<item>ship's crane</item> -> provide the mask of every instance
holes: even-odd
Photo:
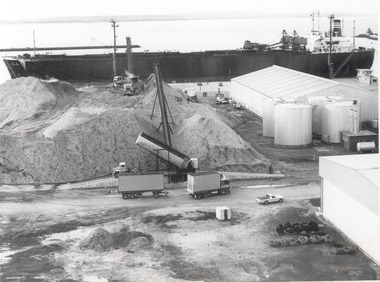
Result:
[[[293,36],[291,36],[285,31],[287,30],[283,30],[282,35],[280,42],[269,45],[273,48],[278,48],[283,50],[302,51],[306,51],[307,39],[308,38],[300,37],[294,29],[293,34]]]

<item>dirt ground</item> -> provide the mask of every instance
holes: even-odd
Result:
[[[168,197],[153,198],[150,194],[134,200],[123,200],[118,193],[106,194],[102,191],[85,191],[81,190],[36,192],[19,194],[2,193],[0,209],[1,213],[1,281],[279,281],[302,280],[367,280],[376,279],[376,274],[369,260],[358,250],[349,255],[333,255],[333,243],[312,244],[274,248],[270,246],[270,240],[298,238],[294,235],[279,236],[274,229],[279,224],[315,221],[324,226],[319,229],[332,236],[336,243],[353,247],[321,218],[315,215],[316,208],[312,203],[318,202],[319,186],[314,184],[281,188],[248,188],[246,183],[235,183],[231,195],[210,197],[206,199],[196,200],[188,196],[183,188],[172,189]],[[285,202],[266,205],[256,204],[255,198],[268,192],[281,193],[285,198]],[[232,220],[220,221],[215,218],[215,208],[219,206],[228,206],[232,212]]]
[[[238,111],[227,105],[213,105],[218,112],[230,111],[246,120],[234,130],[278,170],[285,174],[285,178],[278,180],[255,180],[231,181],[232,194],[196,200],[186,195],[186,182],[168,185],[169,196],[156,199],[147,194],[133,200],[123,200],[120,194],[107,190],[62,190],[55,187],[45,191],[0,191],[0,281],[289,281],[370,280],[380,279],[380,269],[362,253],[346,240],[323,218],[316,215],[320,199],[318,156],[346,153],[338,146],[327,146],[315,141],[313,145],[305,148],[291,149],[274,146],[271,138],[262,137],[261,121],[245,111]],[[276,247],[271,247],[271,241],[284,242],[284,240],[297,239],[299,235],[289,234],[280,235],[275,231],[278,224],[310,222],[318,222],[320,232],[330,235],[335,242]],[[284,195],[284,202],[265,205],[256,204],[255,198],[268,193]],[[221,222],[215,218],[215,208],[224,205],[231,209],[233,219]],[[337,255],[332,252],[342,245],[352,249],[354,253]],[[213,104],[214,96],[200,97],[200,102]]]

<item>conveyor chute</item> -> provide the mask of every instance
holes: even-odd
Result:
[[[167,161],[180,169],[184,169],[188,168],[191,162],[190,158],[184,154],[170,146],[152,137],[151,137],[144,133],[141,133],[138,137],[136,141],[136,145],[137,145],[157,156],[162,159]]]

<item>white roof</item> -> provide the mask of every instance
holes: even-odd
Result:
[[[305,73],[274,65],[270,67],[237,77],[231,79],[232,82],[238,83],[258,92],[271,98],[280,98],[285,100],[289,99],[293,99],[318,92],[339,85],[339,83],[334,81]]]
[[[363,155],[346,155],[336,156],[322,157],[325,159],[335,163],[355,170],[378,187],[379,187],[379,177],[380,154],[365,154]]]

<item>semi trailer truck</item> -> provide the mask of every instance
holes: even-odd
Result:
[[[187,188],[187,193],[195,199],[207,198],[209,196],[215,194],[223,195],[230,194],[230,189],[229,180],[222,174],[215,172],[200,172],[196,173],[189,173],[187,177],[188,181]]]

